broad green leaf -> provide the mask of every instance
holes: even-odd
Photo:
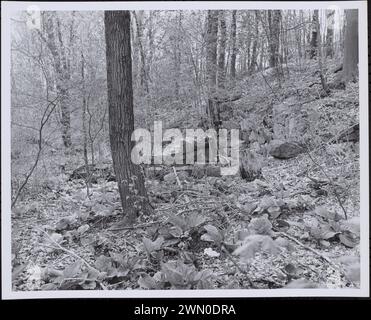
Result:
[[[148,254],[151,254],[152,252],[160,250],[162,245],[164,241],[164,238],[160,236],[155,241],[151,241],[151,240],[147,238],[143,238],[143,243],[144,247]]]
[[[268,214],[264,214],[263,216],[255,218],[252,218],[248,226],[248,228],[252,233],[260,235],[268,235],[272,234],[272,225],[268,218]]]
[[[99,271],[104,272],[111,273],[114,268],[113,269],[112,263],[112,259],[113,258],[102,255],[98,257],[95,263],[95,266]]]
[[[63,276],[66,278],[73,278],[78,275],[81,271],[82,262],[79,260],[74,263],[66,267],[63,272]]]
[[[162,264],[161,269],[164,274],[165,274],[167,281],[171,283],[174,287],[178,288],[182,288],[187,285],[186,275],[187,277],[186,271],[182,266],[180,263],[175,263],[170,262]]]
[[[206,217],[198,213],[191,213],[187,218],[188,225],[190,228],[194,228],[199,227],[199,226],[207,221]]]
[[[141,278],[138,279],[138,283],[141,288],[146,289],[158,289],[159,287],[158,283],[150,276],[145,274],[139,277]]]
[[[223,236],[221,232],[214,226],[210,225],[207,225],[203,227],[207,232],[206,234],[202,235],[201,239],[205,241],[213,242],[219,245],[223,240]]]
[[[175,226],[179,228],[183,231],[185,231],[188,229],[189,229],[188,223],[186,219],[180,216],[174,215],[170,215],[168,219],[169,223],[170,223],[174,226]]]
[[[170,228],[169,233],[175,238],[179,238],[181,237],[183,233],[182,229],[177,226],[174,226]]]
[[[274,255],[278,254],[281,251],[277,243],[275,243],[271,237],[266,235],[252,235],[247,237],[244,241],[243,245],[236,249],[233,254],[239,256],[243,262],[247,262],[255,257],[256,253],[262,252]]]
[[[269,214],[272,219],[275,219],[279,217],[281,213],[281,208],[278,206],[272,206],[267,209],[267,210]]]

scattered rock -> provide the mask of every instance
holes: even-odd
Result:
[[[209,177],[221,177],[221,168],[218,166],[207,166],[206,169],[206,175]]]
[[[73,222],[71,218],[61,218],[56,225],[55,230],[58,231],[62,231],[67,229],[71,226]]]
[[[61,234],[57,233],[53,233],[50,237],[51,239],[57,243],[59,243],[63,241],[63,236]]]
[[[85,224],[81,226],[77,229],[77,231],[80,235],[81,234],[85,233],[90,228],[88,224]]]
[[[248,181],[253,181],[262,177],[261,164],[259,157],[255,152],[246,150],[241,154],[240,161],[240,173],[242,178]]]
[[[300,154],[300,153],[304,152],[304,148],[303,148],[297,144],[292,142],[284,142],[276,145],[272,147],[269,153],[272,156],[279,159],[288,159],[293,158]]]

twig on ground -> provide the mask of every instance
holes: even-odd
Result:
[[[335,269],[340,271],[342,274],[347,280],[349,282],[353,285],[354,285],[353,281],[350,280],[340,266],[337,265],[326,256],[322,254],[316,250],[308,246],[301,242],[297,239],[295,237],[291,236],[284,232],[279,232],[278,234],[289,239],[307,250],[308,250],[317,255],[324,260],[329,264]]]
[[[108,231],[114,231],[127,230],[131,230],[136,229],[149,227],[155,224],[165,223],[161,221],[154,221],[152,222],[151,222],[143,224],[131,226],[129,226],[118,228],[112,229],[108,229]]]
[[[100,273],[100,271],[95,268],[88,263],[85,259],[77,255],[77,254],[70,250],[65,248],[58,243],[53,239],[52,239],[48,233],[43,230],[39,228],[35,228],[45,234],[49,240],[50,241],[59,249],[76,258],[82,261],[87,267],[96,272]]]

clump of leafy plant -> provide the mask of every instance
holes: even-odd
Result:
[[[63,271],[50,268],[45,268],[43,272],[42,277],[45,283],[42,288],[42,290],[93,290],[100,286],[104,289],[103,280],[107,283],[116,283],[129,276],[132,271],[144,268],[139,257],[133,257],[123,256],[122,254],[111,252],[109,256],[100,255],[97,259],[94,266],[89,266],[81,260],[79,260],[68,266]]]
[[[206,222],[206,218],[201,215],[195,213],[185,217],[177,215],[170,215],[167,221],[170,227],[167,225],[159,228],[153,232],[152,237],[156,237],[154,241],[153,241],[146,237],[143,238],[143,244],[148,257],[152,260],[160,261],[163,255],[163,250],[170,251],[186,250],[192,248],[193,251],[197,248],[196,244],[199,243],[199,239],[201,235],[201,226]]]
[[[317,242],[320,245],[328,246],[330,241],[338,240],[344,245],[350,248],[354,247],[358,244],[359,240],[359,230],[356,228],[351,228],[347,227],[346,221],[342,221],[340,217],[336,212],[332,212],[323,207],[319,207],[315,209],[316,217],[312,226],[308,226],[309,229],[309,233]]]
[[[203,289],[212,288],[212,284],[213,272],[210,270],[197,271],[193,265],[185,264],[178,260],[170,261],[161,264],[161,270],[152,277],[144,273],[139,279],[138,282],[141,288],[150,289],[163,289],[167,288],[178,289]]]

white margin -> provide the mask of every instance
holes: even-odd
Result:
[[[186,1],[182,2],[10,2],[2,1],[1,20],[2,51],[1,58],[1,101],[2,105],[1,110],[1,192],[2,274],[2,299],[70,298],[144,298],[205,297],[366,297],[370,296],[369,287],[369,200],[368,117],[368,72],[367,1],[321,2],[195,2]],[[12,291],[11,282],[11,229],[10,190],[11,186],[10,175],[11,164],[10,159],[11,135],[10,116],[10,17],[12,12],[27,9],[30,5],[39,6],[40,10],[59,10],[63,11],[74,10],[88,11],[99,10],[175,10],[240,9],[325,9],[330,6],[336,5],[341,9],[359,9],[359,66],[360,126],[360,189],[361,243],[360,247],[361,257],[361,287],[357,289],[265,289],[191,290],[137,290],[87,291],[83,290],[67,291],[33,291],[28,292]]]

